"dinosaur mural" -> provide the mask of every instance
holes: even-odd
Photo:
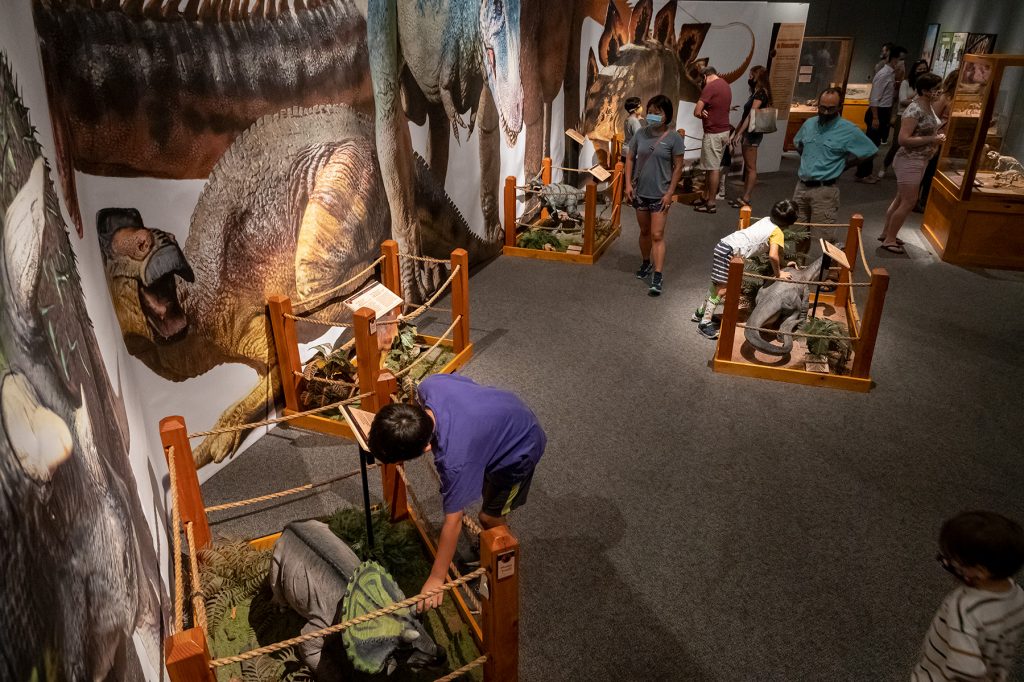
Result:
[[[39,39],[55,137],[57,166],[69,210],[81,237],[82,229],[73,170],[99,175],[174,178],[205,178],[235,137],[262,116],[291,107],[343,102],[368,115],[373,109],[366,52],[366,23],[352,0],[274,0],[254,2],[233,0],[104,0],[98,3],[75,0],[32,0]]]
[[[162,590],[156,555],[129,460],[129,438],[124,403],[111,384],[90,321],[73,252],[40,144],[16,89],[6,55],[0,54],[0,225],[0,544],[0,578],[6,603],[0,613],[0,679],[144,680],[142,660],[150,667],[160,665],[161,609]]]
[[[295,108],[262,118],[235,141],[214,168],[194,210],[188,236],[182,249],[168,232],[146,226],[137,210],[113,208],[100,211],[96,224],[110,291],[128,350],[159,375],[175,382],[198,376],[223,363],[242,363],[254,369],[260,378],[258,384],[217,419],[218,427],[263,419],[280,391],[265,304],[269,294],[284,294],[299,299],[334,287],[363,269],[379,255],[379,243],[389,237],[390,220],[374,146],[372,121],[346,105],[323,105],[306,109]],[[468,246],[472,256],[482,258],[500,248],[500,239],[488,243],[474,236],[422,160],[414,159],[413,189],[419,221],[431,236],[425,240],[429,254],[447,258],[452,243]],[[198,466],[233,455],[246,433],[211,435],[193,450]],[[349,314],[340,301],[319,307],[318,315],[340,319]]]
[[[794,277],[791,282],[773,282],[759,288],[755,301],[755,306],[751,311],[746,322],[747,328],[744,333],[746,341],[759,351],[775,356],[788,356],[793,348],[794,337],[786,332],[791,332],[806,318],[810,286],[806,282],[820,271],[822,259],[820,255],[817,260],[805,267],[789,266],[782,270]],[[765,328],[775,320],[779,321],[779,339],[782,345],[776,345],[765,339],[753,328]]]
[[[408,123],[429,123],[429,166],[441,182],[446,179],[450,130],[459,139],[458,128],[479,129],[481,203],[486,234],[501,229],[498,202],[501,134],[509,146],[514,145],[522,126],[522,88],[519,62],[520,0],[369,0],[367,20],[368,43],[375,102],[377,150],[381,167],[391,170],[383,177],[392,218],[392,234],[404,251],[415,255],[423,252],[411,181],[415,169]],[[425,298],[442,280],[438,267],[407,260],[402,263],[403,290]],[[462,118],[469,111],[469,122]]]
[[[665,94],[673,103],[698,101],[701,88],[700,72],[709,61],[698,57],[710,30],[718,28],[708,23],[688,23],[675,30],[677,2],[669,2],[654,17],[652,25],[653,0],[639,0],[627,17],[614,2],[609,2],[597,56],[591,51],[588,59],[586,100],[582,132],[610,140],[622,128],[625,115],[624,102],[628,96],[638,96],[645,102],[657,93]],[[754,54],[755,42],[753,31],[744,24],[731,24],[721,27],[742,26],[750,35],[750,48],[738,68],[719,75],[731,84],[744,75]]]

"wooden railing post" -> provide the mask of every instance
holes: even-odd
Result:
[[[458,248],[451,253],[451,266],[453,273],[457,266],[460,272],[453,280],[451,286],[451,307],[452,323],[461,315],[461,319],[454,329],[452,337],[453,343],[453,350],[457,354],[466,349],[470,342],[469,311],[469,270],[468,251]]]
[[[381,245],[381,252],[384,259],[382,266],[382,283],[400,298],[402,297],[400,268],[399,259],[399,251],[397,242],[393,240],[384,240]]]
[[[379,408],[375,391],[377,380],[380,373],[380,353],[375,326],[375,316],[373,310],[365,306],[354,313],[353,318],[357,363],[358,393],[370,392],[374,394],[361,401],[361,409],[371,412],[377,412]]]
[[[617,163],[621,159],[624,140],[624,135],[621,133],[617,133],[612,136],[612,140],[610,142],[610,148],[609,161],[615,160]]]
[[[844,249],[845,254],[850,265],[850,269],[840,268],[840,283],[848,283],[854,280],[852,276],[857,266],[859,245],[864,220],[862,214],[854,214],[851,218],[846,237],[846,243]],[[834,305],[838,308],[846,308],[851,294],[849,286],[841,286],[837,288]]]
[[[733,256],[730,260],[729,265],[726,295],[716,351],[716,360],[731,361],[733,356],[734,341],[738,316],[739,301],[741,293],[744,269],[744,260],[738,256]]]
[[[868,297],[859,334],[859,339],[855,346],[855,355],[851,375],[858,378],[869,378],[871,362],[879,328],[882,311],[889,281],[889,274],[885,268],[876,268],[872,270]]]
[[[620,161],[615,164],[612,197],[613,206],[612,221],[612,226],[613,230],[619,227],[621,216],[621,207],[624,190],[624,164]]]
[[[390,511],[390,521],[396,522],[406,519],[409,515],[406,489],[404,481],[397,471],[398,465],[378,462],[380,469],[383,498]],[[397,391],[397,380],[389,371],[382,371],[378,377],[376,385],[376,401],[378,410],[391,403],[391,395]]]
[[[211,536],[198,479],[195,463],[186,428],[184,418],[180,416],[170,416],[160,420],[160,437],[167,458],[169,448],[174,447],[174,462],[179,516],[183,527],[190,521],[193,525],[193,532],[197,549],[204,549],[211,544]],[[173,560],[180,560],[180,557],[173,557]]]
[[[170,682],[216,682],[216,678],[209,665],[211,658],[205,634],[201,628],[195,627],[176,633],[164,639],[165,657],[165,662]]]
[[[519,644],[519,571],[521,563],[518,542],[505,525],[483,531],[480,537],[481,565],[488,569],[488,596],[482,599],[482,618],[483,646],[488,658],[484,665],[484,682],[518,682]]]
[[[738,225],[739,229],[745,229],[750,227],[752,212],[752,208],[749,205],[741,207],[739,215],[739,221]]]
[[[273,295],[268,298],[268,305],[277,362],[277,368],[280,374],[286,409],[297,411],[301,411],[299,387],[302,380],[293,373],[301,370],[301,363],[298,352],[298,343],[295,322],[284,314],[293,314],[290,298],[278,295]]]
[[[505,181],[504,190],[504,215],[505,237],[505,245],[511,247],[516,245],[517,212],[516,191],[516,178],[513,176],[507,176]]]
[[[582,251],[582,255],[592,255],[594,251],[595,232],[597,211],[596,208],[596,185],[592,183],[588,183],[585,189],[583,242]]]

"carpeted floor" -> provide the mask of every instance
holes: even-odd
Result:
[[[892,274],[872,371],[877,385],[868,395],[718,375],[708,367],[715,345],[699,335],[689,317],[708,284],[711,249],[718,238],[735,228],[736,211],[722,205],[717,216],[704,216],[677,204],[670,213],[664,295],[651,299],[633,273],[638,264],[634,213],[624,209],[623,235],[594,268],[501,257],[471,279],[472,333],[477,352],[464,374],[515,391],[534,408],[550,438],[527,504],[512,520],[522,546],[521,680],[907,680],[929,621],[951,582],[934,560],[936,535],[943,518],[965,508],[991,508],[1024,520],[1021,407],[1024,273],[964,269],[939,262],[917,229],[917,213],[904,231],[909,257],[874,250],[885,209],[896,190],[892,178],[872,187],[853,183],[849,173],[841,183],[844,219],[857,210],[865,216],[869,259]],[[277,429],[204,485],[207,504],[287,487],[351,469],[356,461],[351,446],[320,436]],[[252,536],[360,499],[355,478],[320,495],[275,505],[256,517],[235,517],[215,526],[220,533]],[[795,162],[785,159],[782,172],[764,176],[755,193],[755,216],[793,191]],[[438,507],[436,488],[421,463],[416,475],[424,505]]]

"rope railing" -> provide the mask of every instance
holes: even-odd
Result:
[[[434,680],[434,682],[451,682],[457,679],[463,675],[483,665],[487,660],[487,655],[485,654],[444,676]]]
[[[864,246],[864,241],[862,238],[858,240],[858,247],[862,263],[869,278],[871,277],[871,270],[870,266],[866,257]]]
[[[305,306],[311,303],[319,301],[328,297],[340,290],[345,288],[359,281],[375,269],[378,265],[384,261],[385,257],[381,255],[366,268],[344,282],[336,286],[319,293],[315,294],[304,299],[295,300],[295,306]]]
[[[408,476],[403,466],[397,466],[396,470],[403,482],[411,507],[419,518],[426,519],[426,514],[422,511],[423,509],[409,482]],[[477,612],[480,612],[480,603],[468,588],[460,593],[469,599]],[[450,563],[448,571],[458,579],[462,577],[454,563]],[[467,516],[463,514],[463,520]]]
[[[210,660],[210,667],[214,669],[248,660],[298,645],[310,640],[324,637],[341,632],[349,628],[415,605],[429,598],[452,590],[486,573],[488,569],[481,567],[459,578],[447,582],[443,585],[365,614],[334,625],[232,656]]]
[[[342,405],[355,403],[375,394],[371,392],[365,392],[345,400],[279,417],[265,419],[265,420],[198,432],[189,433],[187,438],[191,439],[224,433],[228,433],[247,430],[278,423],[286,422],[338,408]]]
[[[752,327],[741,323],[737,323],[735,328],[745,329],[773,334],[784,335],[805,338],[811,338],[835,340],[859,341],[859,337],[855,336],[831,335],[812,334],[794,331],[787,332],[769,328],[757,327]]]
[[[428,310],[444,293],[458,275],[461,269],[461,265],[456,265],[452,270],[448,278],[440,286],[430,298],[411,313],[399,315],[397,319],[393,320],[382,320],[377,322],[377,324],[398,324],[415,319]]]
[[[849,223],[829,223],[807,222],[796,222],[791,225],[793,226],[808,227],[810,228],[823,229],[849,227]],[[760,220],[764,219],[764,217],[755,217],[751,216],[750,220],[752,224]]]
[[[287,319],[330,327],[352,327],[351,323],[328,319],[315,316],[305,316],[288,313],[283,313],[283,317]]]
[[[323,377],[319,377],[305,371],[301,372],[297,370],[293,370],[293,375],[299,378],[305,379],[306,381],[343,388],[357,388],[358,384],[354,382],[347,382],[335,379],[331,379]],[[312,367],[311,364],[306,367]]]
[[[202,588],[198,565],[198,555],[193,530],[193,521],[185,523],[185,529],[189,552],[191,598],[192,604],[194,624],[205,633],[207,632],[207,620],[204,595]]]
[[[811,280],[801,280],[776,277],[746,271],[742,274],[744,278],[753,278],[768,281],[786,282],[796,284],[812,285],[831,286],[858,287],[871,287],[871,282],[850,282],[846,283],[829,280],[825,281]]]
[[[449,260],[434,258],[435,257],[422,256],[410,254],[398,253],[398,259],[406,259],[421,262],[446,265],[451,264]]]
[[[174,571],[174,628],[175,632],[183,631],[184,616],[183,575],[181,551],[181,531],[180,516],[177,492],[177,476],[175,462],[175,450],[172,445],[167,451],[171,505],[173,567]]]
[[[210,513],[243,507],[289,496],[323,487],[361,474],[360,468],[355,470],[347,472],[319,482],[306,484],[288,489],[255,497],[206,507],[205,512]],[[368,464],[367,471],[376,468],[377,464]]]
[[[442,342],[452,334],[455,328],[462,321],[462,317],[460,314],[442,335],[438,338],[436,342],[425,351],[421,353],[413,362],[401,370],[394,374],[395,379],[399,379],[409,374],[416,366],[425,361],[428,356],[442,344]]]

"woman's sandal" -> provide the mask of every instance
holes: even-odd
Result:
[[[750,206],[750,202],[741,198],[736,198],[738,199],[733,199],[728,202],[731,207],[736,208],[742,208],[746,206]]]
[[[899,246],[902,246],[906,243],[898,238],[894,240]],[[884,242],[885,239],[883,234],[883,236],[881,236],[877,237],[878,241]]]
[[[902,245],[896,244],[888,244],[890,245],[883,244],[880,248],[887,251],[895,254],[904,255],[906,254],[906,252]]]
[[[707,203],[694,207],[696,212],[712,214],[717,213],[717,208],[715,204],[708,204]]]

